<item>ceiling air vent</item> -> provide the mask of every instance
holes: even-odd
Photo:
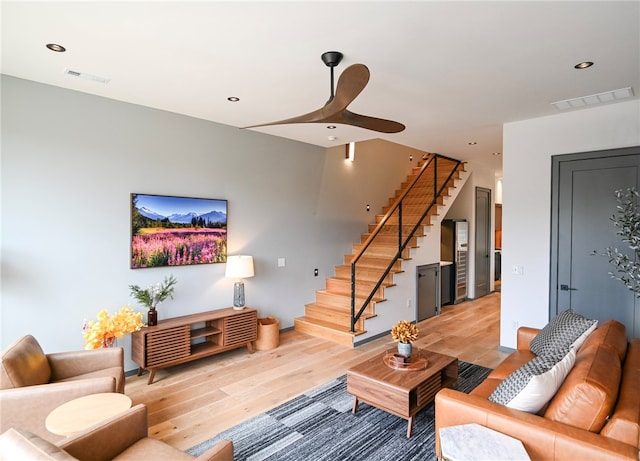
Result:
[[[629,87],[622,89],[614,90],[587,96],[564,100],[551,103],[554,106],[559,110],[563,110],[579,108],[593,105],[603,103],[613,102],[622,99],[633,97],[633,89]]]
[[[63,73],[69,76],[94,81],[105,84],[112,80],[109,78],[98,76],[93,75],[69,69],[65,69]]]

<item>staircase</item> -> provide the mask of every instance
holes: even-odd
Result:
[[[459,161],[435,154],[429,154],[409,175],[383,209],[384,214],[376,215],[376,222],[369,225],[368,233],[362,234],[360,242],[353,245],[353,253],[344,256],[343,264],[335,267],[335,276],[327,278],[325,289],[316,291],[316,302],[305,305],[305,316],[294,319],[294,326],[297,331],[352,347],[356,336],[366,333],[365,324],[366,320],[376,316],[377,306],[385,301],[384,291],[394,286],[394,275],[403,272],[402,261],[410,258],[410,249],[418,247],[418,237],[425,237],[425,226],[431,226],[431,217],[437,215],[439,205],[444,205],[444,198],[450,195],[450,189],[455,187],[455,181],[464,169],[464,165]]]

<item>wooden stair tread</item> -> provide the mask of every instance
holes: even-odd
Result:
[[[359,271],[374,272],[378,272],[381,274],[386,268],[385,266],[384,268],[377,266],[369,266],[358,264],[356,268],[356,276]],[[352,267],[348,264],[344,264],[339,266],[336,266],[336,268],[344,268],[350,272]],[[402,273],[405,271],[401,269],[399,270],[392,270],[390,271],[390,275],[395,274]]]
[[[358,336],[366,333],[366,330],[356,330],[355,333],[350,331],[350,327],[345,327],[341,325],[312,318],[305,316],[294,319],[297,321],[307,322],[314,325],[318,327],[330,329],[338,332],[344,334],[352,336]]]
[[[352,289],[351,277],[347,278],[327,277],[325,285],[325,290],[331,292],[339,293],[350,297]],[[368,280],[364,280],[356,278],[355,287],[357,296],[364,296],[368,297],[371,292],[375,289],[377,296],[384,298],[385,285],[382,283],[376,288],[378,281]]]
[[[388,224],[386,229],[381,230],[381,235],[398,235],[398,230],[399,226],[396,224]],[[403,225],[403,236],[410,231],[414,226]],[[379,224],[372,223],[368,225],[370,230],[368,231],[373,232]],[[415,235],[422,238],[425,234],[418,229]],[[422,223],[422,227],[429,226],[433,224]]]
[[[351,326],[351,311],[350,307],[337,308],[334,306],[328,306],[318,302],[314,303],[308,304],[305,305],[305,317],[326,323],[339,325],[344,328]],[[367,312],[366,310],[356,321],[355,328],[358,330],[364,330],[365,321],[376,316],[376,313]]]
[[[390,262],[388,257],[380,256],[362,256],[356,264],[356,268],[362,268],[366,267],[373,268],[381,268],[386,269]],[[344,254],[345,261],[350,260],[356,255],[352,254]],[[344,265],[351,265],[349,263]]]
[[[346,294],[338,292],[326,290],[327,289],[323,289],[319,290],[316,290],[316,293],[323,293],[336,296],[344,297],[349,299],[350,301],[351,296],[350,294]],[[386,301],[386,299],[384,298],[374,296],[371,300],[371,302],[378,303]],[[356,295],[355,298],[357,300],[365,300],[368,296],[364,296]]]
[[[372,288],[377,284],[377,280],[376,282],[365,280],[356,280],[356,284],[359,285],[367,285],[371,287]],[[327,277],[328,279],[335,280],[345,281],[349,283],[351,283],[351,279],[349,278],[343,278],[336,275],[335,276]],[[386,282],[382,282],[380,286],[384,288],[386,288],[397,285],[394,283]]]
[[[350,308],[347,309],[336,306],[333,306],[320,303],[309,303],[304,306],[307,307],[314,307],[333,312],[339,315],[346,315],[351,316]],[[365,312],[364,311],[361,317],[368,318],[373,318],[377,316],[376,314]],[[314,316],[310,318],[315,318]]]
[[[381,243],[383,242],[390,245],[398,246],[398,239],[397,235],[393,236],[388,234],[380,234],[375,237],[376,241]],[[418,238],[415,236],[408,241],[407,247],[412,248],[418,248],[418,241],[417,243]],[[361,239],[360,243],[365,243],[368,238],[373,234],[370,233],[361,233]]]

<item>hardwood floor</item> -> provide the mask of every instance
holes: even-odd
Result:
[[[131,397],[133,404],[144,403],[148,406],[150,434],[182,450],[189,448],[225,430],[309,390],[344,374],[348,368],[368,357],[396,347],[389,335],[353,349],[291,330],[281,334],[279,347],[269,351],[257,351],[251,354],[244,348],[158,371],[153,384],[147,385],[148,375],[127,377],[126,394]],[[457,357],[461,360],[492,368],[502,361],[508,354],[499,350],[500,292],[496,292],[476,300],[444,307],[441,315],[419,323],[420,337],[416,342],[417,346]]]

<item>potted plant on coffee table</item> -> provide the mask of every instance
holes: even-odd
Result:
[[[418,338],[419,330],[415,324],[402,319],[391,330],[392,337],[394,341],[398,342],[398,353],[403,356],[407,357],[411,357],[412,351],[412,342]]]

